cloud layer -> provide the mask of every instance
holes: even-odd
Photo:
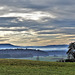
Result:
[[[67,1],[63,0],[7,0],[9,1],[4,0],[0,0],[0,43],[10,43],[18,45],[25,45],[23,46],[28,45],[26,46],[33,45],[40,45],[57,44],[67,44],[72,41],[75,41],[75,1],[73,0],[65,0]]]

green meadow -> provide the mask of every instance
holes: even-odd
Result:
[[[75,73],[75,63],[73,62],[52,62],[38,61],[25,60],[19,59],[0,59],[0,75],[74,75]]]

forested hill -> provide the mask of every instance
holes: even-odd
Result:
[[[29,49],[20,49],[16,48],[18,49],[1,49],[0,52],[0,58],[20,58],[27,57],[40,56],[49,56],[49,54],[47,52],[39,50]]]

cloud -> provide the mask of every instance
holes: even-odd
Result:
[[[57,17],[49,13],[45,12],[37,11],[38,12],[26,13],[10,13],[2,15],[0,17],[20,17],[26,20],[37,20],[35,21],[42,20],[44,18],[55,18]],[[22,19],[19,21],[24,21]]]
[[[67,1],[63,0],[62,1],[60,0],[7,0],[9,1],[4,0],[0,0],[0,35],[2,42],[0,41],[1,44],[4,40],[4,43],[11,43],[19,45],[39,45],[43,44],[41,45],[54,44],[64,44],[74,40],[75,32],[75,1],[73,0],[65,0]],[[64,42],[62,41],[67,40]],[[8,40],[7,38],[8,36]],[[52,42],[53,41],[55,42]]]

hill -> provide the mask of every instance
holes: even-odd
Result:
[[[54,48],[55,47],[60,47],[58,48],[63,47],[64,47],[64,48],[69,46],[67,45],[53,45],[41,46],[18,46],[10,44],[0,44],[0,48],[45,48],[50,47]]]
[[[49,56],[49,54],[47,52],[39,50],[31,49],[22,49],[19,48],[15,49],[0,49],[0,58],[23,58],[27,57],[40,56]]]
[[[62,55],[66,55],[66,52],[68,51],[62,50],[53,50],[49,51],[45,51],[48,52],[49,55],[56,55],[54,56]]]
[[[17,46],[10,44],[0,44],[0,48],[3,49],[5,49],[8,48],[6,49],[11,48],[19,48],[21,46]]]
[[[68,47],[68,45],[64,44],[66,45],[48,45],[44,47],[60,47],[58,48],[63,47]]]
[[[58,47],[56,46],[63,47],[67,47],[69,45],[64,44],[66,45],[52,45],[40,46],[18,46],[10,44],[0,44],[0,46],[6,46],[4,47],[8,46],[19,47],[55,47],[53,46]]]
[[[41,48],[52,47],[60,47],[58,48],[63,47],[68,47],[68,45],[48,45],[44,46],[23,46],[27,48],[32,48],[30,47],[35,48]]]
[[[0,58],[24,58],[24,57],[33,57],[33,56],[49,56],[49,55],[58,56],[58,55],[66,55],[66,50],[62,50],[64,48],[66,47],[67,48],[68,45],[47,45],[47,46],[16,46],[11,44],[0,44]],[[56,49],[57,48],[57,50],[52,50],[54,48]],[[46,50],[43,50],[43,49],[46,49]],[[40,49],[39,51],[38,49]],[[47,49],[49,49],[49,51]],[[41,49],[42,49],[42,50]],[[61,50],[60,49],[61,49]]]

